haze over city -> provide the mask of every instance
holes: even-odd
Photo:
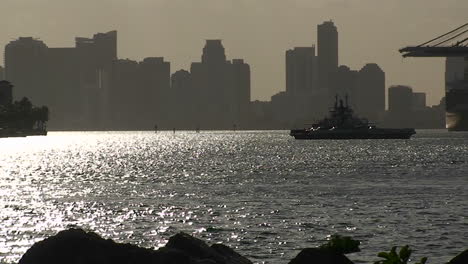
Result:
[[[437,1],[433,0],[401,1],[295,1],[261,0],[216,1],[212,0],[192,1],[173,0],[169,1],[90,1],[59,1],[7,0],[2,2],[2,10],[9,10],[1,15],[0,46],[4,47],[8,42],[21,36],[36,36],[52,47],[72,47],[75,36],[90,36],[97,32],[105,32],[116,29],[119,33],[118,51],[119,57],[140,60],[148,56],[160,56],[171,62],[171,72],[189,68],[191,62],[200,60],[200,51],[206,39],[222,39],[228,58],[244,58],[251,65],[252,99],[269,100],[270,96],[285,89],[284,51],[295,46],[309,46],[316,43],[316,25],[331,19],[337,25],[339,34],[339,64],[344,64],[358,70],[368,62],[378,63],[386,73],[387,86],[394,84],[410,85],[417,92],[426,92],[428,105],[437,104],[444,95],[444,58],[402,59],[397,50],[403,46],[419,44],[464,23],[468,9],[468,2],[460,0]]]

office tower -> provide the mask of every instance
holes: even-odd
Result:
[[[332,21],[327,21],[317,26],[317,34],[318,56],[318,61],[319,85],[320,89],[330,89],[330,80],[332,76],[336,71],[338,67],[338,33],[336,27]]]
[[[197,124],[193,121],[194,117],[194,113],[197,109],[195,107],[194,101],[197,95],[194,91],[192,84],[192,78],[190,72],[183,70],[179,70],[172,74],[171,78],[171,82],[172,104],[171,110],[174,114],[175,125],[173,126],[179,129],[189,129],[193,130],[197,128]]]
[[[78,59],[78,64],[79,84],[81,96],[80,101],[82,115],[88,129],[100,129],[104,119],[105,111],[103,102],[108,101],[105,91],[109,89],[104,87],[106,76],[114,60],[117,60],[117,31],[112,31],[105,33],[96,33],[93,38],[75,37],[75,46]]]
[[[313,46],[311,47],[295,47],[294,49],[286,51],[286,92],[293,96],[303,96],[306,94],[311,94],[313,90],[317,88],[317,73],[317,60],[315,54],[315,47]]]
[[[139,70],[140,74],[139,76],[141,87],[139,91],[141,114],[140,116],[142,120],[152,127],[156,122],[162,126],[169,126],[169,124],[173,118],[173,107],[171,100],[170,88],[171,84],[171,76],[170,63],[166,61],[165,62],[163,57],[150,57],[145,59],[139,63],[140,68]]]
[[[13,85],[9,82],[5,80],[0,80],[0,106],[7,106],[11,104],[12,104],[13,98],[12,91]]]
[[[233,75],[232,80],[232,84],[234,91],[234,95],[231,99],[233,105],[234,117],[236,126],[241,126],[245,127],[248,122],[250,102],[251,98],[251,89],[250,85],[251,81],[250,77],[250,68],[249,64],[245,63],[243,59],[232,59],[232,73]]]
[[[109,110],[108,116],[106,122],[106,127],[113,129],[134,129],[139,124],[140,104],[139,100],[140,98],[139,92],[140,88],[139,77],[139,66],[137,61],[127,60],[120,59],[113,62],[110,67],[109,88],[108,99],[107,106]]]
[[[351,100],[356,102],[356,111],[362,116],[367,118],[372,121],[376,122],[382,119],[383,114],[385,111],[385,74],[381,68],[375,63],[369,63],[360,69],[358,79],[358,85],[356,97]]]
[[[344,99],[347,95],[349,98],[349,103],[353,108],[357,108],[357,103],[358,75],[358,71],[352,70],[348,67],[344,65],[341,65],[336,72],[332,74],[333,78],[329,82],[330,87],[329,88],[329,96],[333,95],[333,103],[335,96]]]
[[[49,95],[48,87],[46,85],[46,77],[47,69],[46,64],[47,60],[48,48],[42,41],[29,37],[20,37],[19,39],[12,41],[5,46],[5,79],[6,79],[15,85],[14,99],[20,99],[23,97],[27,97],[37,105],[43,105],[49,102],[47,99]]]
[[[203,129],[216,128],[222,128],[226,129],[231,128],[234,122],[234,107],[232,103],[232,99],[234,95],[231,68],[231,63],[226,61],[226,57],[224,53],[224,48],[220,40],[207,40],[203,50],[202,59],[202,63],[192,63],[191,70],[193,88],[198,95],[195,102],[197,106],[197,111],[194,122],[199,123]]]
[[[398,85],[396,86],[391,86],[388,91],[389,101],[389,111],[394,112],[405,114],[409,113],[411,111],[413,102],[413,95],[412,88],[408,86]]]
[[[388,90],[388,101],[389,109],[386,113],[385,118],[385,126],[398,128],[409,127],[414,127],[414,111],[413,104],[414,98],[413,93],[411,87],[400,85],[395,86],[391,86]]]

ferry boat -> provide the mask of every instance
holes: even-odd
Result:
[[[346,99],[346,104],[344,104],[342,99],[340,99],[338,104],[338,98],[336,95],[335,105],[330,111],[329,117],[323,119],[307,128],[301,129],[292,129],[289,134],[296,139],[408,139],[416,133],[414,128],[403,128],[399,129],[393,128],[378,128],[374,125],[368,122],[368,120],[356,117],[354,112],[348,104],[347,96]]]

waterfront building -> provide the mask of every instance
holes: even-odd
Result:
[[[290,95],[295,96],[299,96],[312,93],[317,87],[318,78],[317,77],[318,73],[317,68],[317,59],[315,55],[315,46],[310,47],[296,47],[293,49],[286,51],[286,92]]]
[[[5,54],[4,58],[5,62],[5,79],[6,79],[15,84],[15,90],[14,99],[18,100],[24,97],[28,97],[32,101],[40,105],[47,105],[49,102],[48,98],[49,92],[46,83],[47,77],[47,63],[48,47],[43,41],[30,37],[21,37],[16,40],[12,41],[5,46]]]
[[[250,109],[251,91],[251,81],[250,68],[249,64],[245,63],[243,59],[233,59],[231,68],[232,74],[232,82],[234,95],[231,99],[231,103],[233,106],[234,124],[238,126],[238,128],[244,128],[248,123]]]
[[[369,119],[370,121],[377,122],[382,120],[385,109],[385,73],[376,63],[369,63],[360,69],[358,75],[358,87],[356,93],[356,98],[351,98],[351,101],[356,101],[356,110],[358,114]]]
[[[357,102],[358,94],[357,96],[358,82],[358,72],[354,70],[351,70],[348,66],[340,65],[337,70],[332,76],[332,78],[329,83],[330,87],[329,88],[329,96],[333,95],[334,99],[336,95],[340,98],[345,98],[347,95],[349,99],[349,104],[353,109],[357,109]]]
[[[320,89],[326,89],[326,90],[330,88],[330,81],[333,75],[336,71],[338,67],[338,32],[336,27],[332,21],[326,21],[321,24],[317,26],[317,35],[318,57],[318,65],[319,85]]]
[[[242,60],[226,61],[225,50],[222,44],[221,40],[207,40],[204,47],[201,62],[195,62],[191,64],[191,73],[192,87],[197,96],[193,99],[197,110],[192,121],[205,129],[232,129],[233,125],[240,123],[239,112],[244,107],[246,99],[250,94],[250,67]]]
[[[156,122],[161,125],[161,129],[165,124],[167,129],[174,116],[172,111],[173,107],[171,100],[170,88],[171,86],[171,75],[170,62],[164,61],[164,57],[149,57],[139,63],[139,81],[140,87],[136,93],[138,94],[140,105],[140,111],[139,118],[141,119],[142,125],[146,124],[151,125]]]

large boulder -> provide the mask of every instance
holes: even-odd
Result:
[[[182,251],[187,254],[192,258],[200,262],[210,261],[206,263],[227,264],[252,264],[252,262],[246,258],[237,253],[230,248],[224,245],[219,244],[215,244],[210,247],[203,241],[187,234],[181,232],[170,238],[168,242],[165,247]]]
[[[70,264],[253,264],[249,260],[235,252],[227,246],[217,245],[210,247],[202,241],[189,235],[184,233],[180,233],[170,238],[168,244],[164,247],[157,250],[142,248],[134,245],[117,243],[109,239],[104,239],[92,232],[87,232],[81,229],[71,229],[62,231],[53,236],[34,244],[22,257],[19,264],[61,264],[65,263]]]
[[[449,264],[467,264],[468,262],[468,249],[459,254],[454,258],[447,263]]]
[[[289,262],[289,264],[352,264],[354,263],[342,254],[338,253],[331,250],[316,248],[306,248],[301,251],[296,257]]]
[[[61,264],[65,263],[72,264],[97,264],[144,263],[150,263],[157,257],[153,250],[141,248],[130,244],[118,244],[111,240],[106,240],[92,232],[86,232],[81,229],[70,229],[68,230],[59,232],[59,233],[42,241],[35,243],[22,257],[19,264]]]

